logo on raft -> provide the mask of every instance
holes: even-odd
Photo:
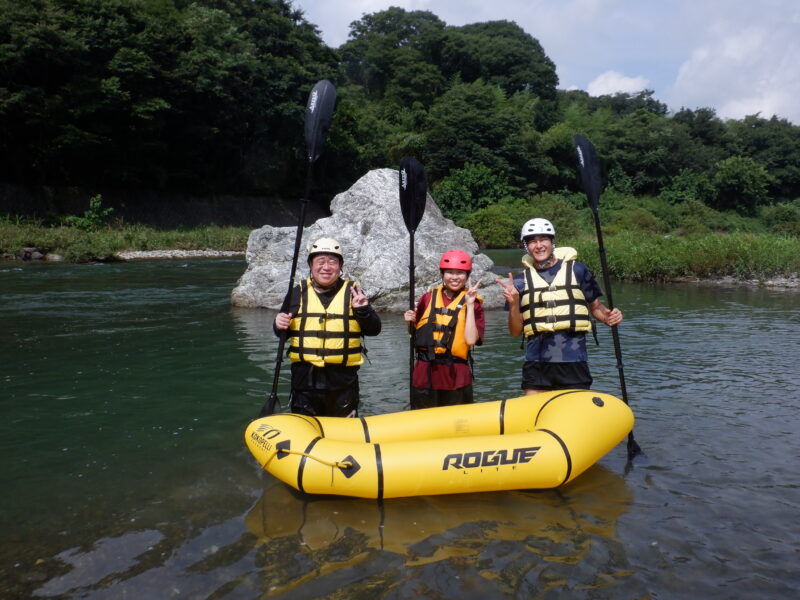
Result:
[[[255,430],[251,432],[251,437],[253,441],[267,451],[271,451],[273,447],[272,443],[269,441],[281,435],[281,431],[276,429],[270,425],[266,424],[260,424]]]
[[[516,448],[511,451],[511,456],[509,456],[509,450],[504,449],[500,450],[489,450],[481,452],[456,453],[447,455],[444,459],[442,470],[447,470],[451,468],[458,469],[468,469],[480,467],[486,467],[506,465],[513,465],[530,462],[541,447],[534,447]]]
[[[256,428],[255,433],[266,439],[273,439],[281,434],[281,431],[276,429],[272,426],[268,424],[261,424]]]

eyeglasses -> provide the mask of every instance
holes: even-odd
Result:
[[[311,262],[313,266],[322,266],[326,265],[339,267],[339,259],[334,257],[327,257],[321,256],[319,257],[314,257]]]

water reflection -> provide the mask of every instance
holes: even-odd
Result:
[[[574,565],[593,562],[603,555],[611,564],[592,564],[595,574],[582,584],[596,587],[604,577],[625,579],[618,566],[605,552],[593,553],[593,544],[601,538],[603,547],[615,538],[618,518],[628,510],[633,496],[622,478],[599,464],[557,492],[508,492],[394,499],[380,503],[368,500],[305,496],[273,480],[267,480],[262,496],[245,518],[245,527],[258,538],[258,558],[271,595],[299,597],[320,597],[337,591],[352,598],[377,585],[408,587],[423,570],[437,576],[424,579],[427,591],[458,598],[463,591],[495,589],[543,591],[538,573],[534,590],[526,577],[546,566],[553,585],[569,581],[576,586]],[[385,553],[390,553],[393,569],[375,569],[374,560],[387,561]],[[459,579],[474,590],[460,590]]]

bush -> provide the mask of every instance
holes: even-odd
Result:
[[[709,177],[704,174],[693,171],[689,169],[682,169],[678,174],[672,178],[669,187],[664,190],[659,194],[659,198],[668,203],[673,204],[677,204],[689,200],[697,200],[705,204],[712,204],[715,192],[714,186]]]
[[[567,193],[542,193],[527,200],[519,199],[507,199],[473,212],[463,218],[460,224],[469,230],[482,248],[511,248],[519,245],[519,233],[523,224],[531,218],[540,217],[550,220],[555,226],[557,233],[557,240],[567,240],[589,234],[593,230],[590,209],[579,210],[575,205],[585,204],[580,195]]]
[[[800,198],[791,203],[785,203],[772,206],[763,207],[761,213],[761,219],[769,230],[775,233],[779,233],[794,236],[800,236]]]
[[[714,202],[714,207],[723,210],[733,210],[744,216],[755,216],[758,206],[766,204],[769,200],[768,187],[772,180],[764,166],[749,157],[732,156],[717,163],[713,183],[716,192]]]
[[[526,200],[517,199],[515,200],[505,200],[473,212],[462,219],[461,225],[469,230],[481,248],[512,248],[518,244],[520,227],[530,217],[531,209],[529,204]]]
[[[82,217],[78,216],[70,215],[63,218],[63,224],[69,227],[74,227],[86,231],[94,231],[100,228],[103,224],[105,220],[113,211],[112,207],[102,208],[102,196],[98,194],[89,199],[89,207],[84,213]]]
[[[457,169],[452,172],[433,187],[433,197],[445,216],[458,224],[468,214],[504,199],[510,199],[513,191],[505,175],[495,173],[485,165],[468,163],[463,169]]]

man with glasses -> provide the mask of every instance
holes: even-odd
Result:
[[[359,395],[358,369],[364,360],[363,336],[375,336],[381,332],[381,322],[359,284],[341,277],[344,259],[340,244],[334,238],[320,238],[310,246],[308,256],[310,276],[293,289],[288,312],[281,312],[276,315],[274,323],[275,333],[288,329],[289,343],[288,355],[291,360],[291,392],[290,409],[293,413],[320,416],[356,417],[358,413]]]
[[[526,395],[550,390],[571,389],[590,389],[593,380],[589,369],[585,335],[595,327],[591,317],[609,326],[618,325],[622,320],[622,313],[616,308],[612,310],[602,304],[600,298],[603,294],[591,271],[582,263],[576,261],[577,254],[573,248],[555,248],[555,228],[547,219],[533,218],[523,225],[520,238],[527,254],[523,259],[526,270],[515,278],[509,273],[508,280],[499,279],[507,303],[509,331],[515,338],[524,332],[527,342],[522,384]]]

